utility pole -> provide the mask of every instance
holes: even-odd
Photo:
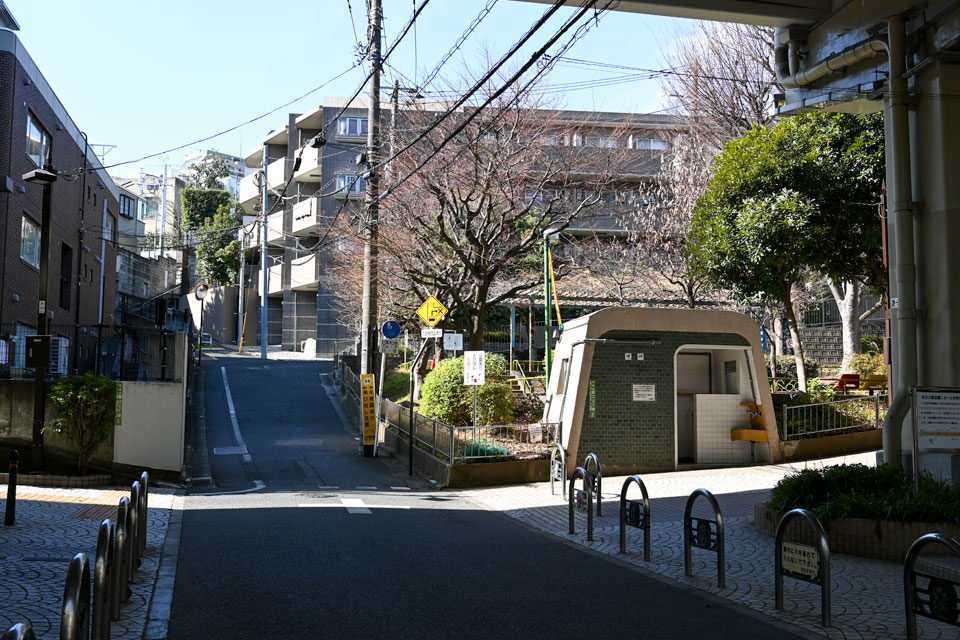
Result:
[[[166,200],[167,178],[167,167],[166,160],[164,160],[164,164],[163,181],[161,187],[161,210],[159,251],[160,257],[164,256],[166,220]]]
[[[264,143],[263,152],[263,174],[261,212],[261,254],[260,258],[261,268],[260,322],[260,356],[262,360],[267,360],[267,342],[268,338],[267,323],[267,303],[269,268],[267,262],[268,258],[267,243],[267,223],[269,187],[268,182],[268,146]]]
[[[245,294],[244,282],[245,260],[245,246],[246,236],[245,229],[241,226],[240,233],[240,263],[238,277],[238,291],[239,289],[238,302],[237,335],[237,340],[238,350],[242,349],[243,339]]]
[[[361,356],[360,361],[361,373],[371,373],[373,368],[373,352],[377,307],[377,257],[378,227],[378,183],[377,174],[379,170],[375,165],[378,154],[380,108],[379,96],[380,88],[380,23],[382,11],[381,0],[369,0],[368,33],[370,65],[367,153],[367,169],[365,199],[366,212],[364,234],[362,318],[361,323]]]

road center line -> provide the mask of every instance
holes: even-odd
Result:
[[[365,505],[360,500],[361,506],[346,503],[348,499],[344,499],[342,504],[334,503],[300,503],[297,507],[304,508],[346,508],[349,513],[356,513],[358,514],[371,513],[370,509],[389,509],[408,510],[412,507],[408,505]]]
[[[223,365],[221,368],[222,376],[229,413],[235,438],[238,448],[242,448],[243,452],[243,460],[247,462],[252,462],[252,458],[248,452],[240,431],[234,404],[232,399],[232,395],[228,381],[226,369]]]

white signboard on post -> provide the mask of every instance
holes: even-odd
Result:
[[[914,417],[920,449],[960,450],[960,390],[952,389],[916,389],[914,399]]]
[[[463,351],[463,334],[455,333],[445,333],[443,336],[443,349],[451,351]]]
[[[485,351],[466,351],[464,354],[464,385],[470,385],[479,386],[485,384],[484,370],[485,368]]]

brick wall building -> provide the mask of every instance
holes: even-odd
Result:
[[[0,375],[19,375],[23,367],[23,337],[35,333],[38,321],[41,244],[49,245],[48,292],[46,303],[48,333],[59,339],[55,347],[61,355],[59,373],[90,370],[94,365],[99,325],[113,325],[116,278],[116,235],[119,192],[78,128],[13,31],[17,23],[8,20],[0,31],[0,239],[0,340],[5,341],[0,353]],[[40,238],[43,186],[24,181],[24,173],[45,168],[58,176],[50,187],[50,233],[48,239]]]

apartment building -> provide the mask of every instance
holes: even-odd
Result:
[[[335,316],[331,292],[339,285],[326,274],[330,243],[319,244],[345,199],[362,200],[366,185],[357,158],[365,150],[368,123],[366,101],[327,97],[324,104],[306,113],[289,115],[284,125],[268,133],[259,145],[243,158],[248,168],[258,171],[245,177],[241,183],[239,202],[248,216],[261,216],[264,167],[269,195],[266,208],[268,341],[287,350],[300,350],[306,339],[315,339],[317,355],[334,354],[355,343],[356,329],[342,325]],[[634,187],[643,181],[656,179],[660,164],[659,158],[681,121],[674,116],[544,110],[541,115],[557,125],[557,137],[544,142],[548,144],[621,149],[628,157],[616,191],[606,196],[604,206],[596,207],[572,229],[581,233],[614,231],[617,219],[610,211],[632,205],[639,192]],[[245,286],[260,291],[262,280],[258,255],[261,241],[259,224],[248,224],[240,234],[250,265],[244,275]],[[391,118],[390,104],[383,105],[383,146],[390,147],[387,126]],[[248,321],[256,313],[247,310]]]
[[[113,325],[116,278],[116,235],[120,193],[81,132],[15,33],[20,27],[0,1],[0,219],[3,240],[0,263],[0,376],[24,375],[24,336],[37,333],[39,313],[46,313],[47,332],[55,338],[56,367],[50,367],[53,374],[93,369],[98,335],[104,325]],[[28,174],[41,170],[46,185],[28,181]],[[46,300],[40,300],[42,271],[46,271]],[[48,220],[49,233],[41,233]]]

